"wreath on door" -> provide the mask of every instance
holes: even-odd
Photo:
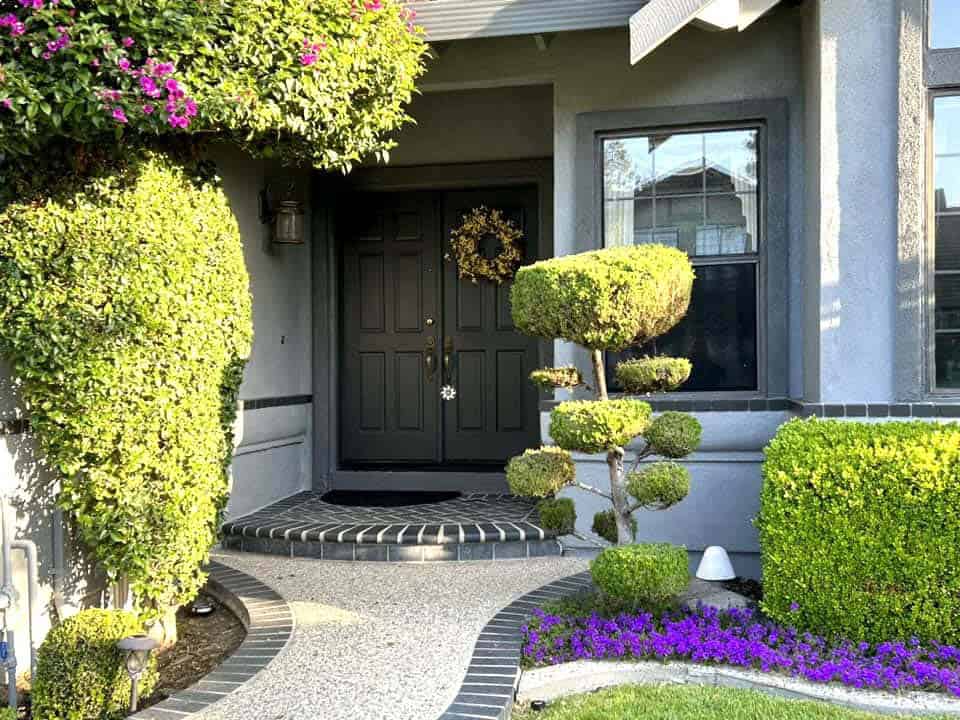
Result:
[[[465,215],[461,225],[451,232],[451,243],[452,251],[457,263],[459,278],[468,279],[476,285],[480,279],[490,280],[500,284],[507,280],[512,279],[523,258],[522,240],[524,234],[512,221],[504,217],[502,211],[481,206],[472,210]],[[485,256],[481,251],[481,243],[490,236],[498,242],[499,247],[492,257]]]

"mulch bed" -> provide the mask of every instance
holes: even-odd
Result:
[[[160,702],[176,692],[187,688],[212,671],[237,649],[244,639],[246,632],[240,621],[232,612],[208,595],[201,595],[202,599],[214,606],[214,612],[206,616],[195,616],[190,613],[189,607],[181,608],[177,615],[178,641],[174,647],[158,656],[159,681],[155,692],[148,698],[142,699],[141,708]]]

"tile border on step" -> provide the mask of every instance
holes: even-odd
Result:
[[[329,542],[317,540],[289,540],[284,538],[243,534],[225,534],[220,544],[226,550],[333,561],[382,562],[441,562],[498,561],[560,556],[564,553],[561,543],[555,538],[485,542],[405,544],[399,545],[394,543],[360,544],[353,542]]]
[[[240,688],[264,669],[286,646],[294,629],[294,616],[287,602],[273,589],[251,576],[220,563],[211,562],[208,569],[209,578],[206,590],[238,617],[246,630],[246,637],[236,651],[208,674],[187,689],[176,692],[168,698],[131,716],[132,720],[182,720],[202,711]]]
[[[564,598],[592,588],[593,584],[589,570],[551,582],[523,595],[504,607],[489,620],[478,635],[465,677],[456,696],[437,720],[510,720],[520,676],[521,644],[521,628],[531,616],[534,608],[546,601]]]

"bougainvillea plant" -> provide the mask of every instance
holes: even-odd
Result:
[[[0,0],[0,155],[28,156],[51,142],[65,140],[93,145],[103,143],[104,137],[127,142],[176,133],[231,139],[257,155],[309,163],[319,168],[347,169],[367,155],[383,160],[394,142],[390,135],[409,119],[405,112],[423,68],[425,45],[410,10],[399,0],[348,2],[341,0],[106,0]]]
[[[750,609],[719,610],[703,605],[655,615],[647,612],[625,613],[609,618],[596,613],[578,616],[555,614],[538,608],[530,622],[523,627],[523,659],[527,665],[547,665],[586,659],[614,659],[679,660],[702,664],[722,664],[782,674],[819,683],[838,682],[850,687],[897,691],[920,689],[947,692],[960,698],[960,648],[934,642],[922,643],[918,640],[872,643],[841,640],[832,641],[760,618]]]

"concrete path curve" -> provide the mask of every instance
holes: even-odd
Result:
[[[587,569],[586,559],[552,558],[489,562],[408,564],[341,562],[293,559],[220,551],[212,559],[253,576],[279,592],[293,609],[296,625],[289,645],[269,666],[245,686],[194,717],[203,720],[325,720],[435,720],[450,703],[460,687],[477,635],[491,616],[514,599],[549,582]]]

